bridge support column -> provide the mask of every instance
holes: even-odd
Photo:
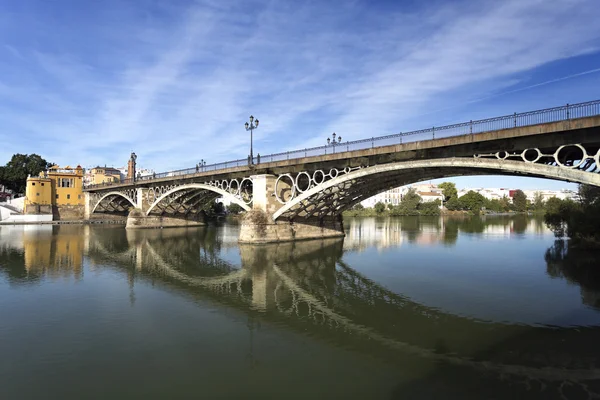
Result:
[[[275,196],[276,177],[272,175],[256,175],[251,177],[253,184],[253,209],[246,213],[242,221],[239,242],[244,243],[268,243],[300,240],[319,239],[344,236],[342,219],[341,215],[337,216],[310,220],[299,218],[293,221],[285,220],[274,220],[273,215],[282,205]],[[285,193],[279,193],[279,198],[285,198]],[[281,187],[280,191],[284,192],[290,188]]]
[[[89,192],[84,192],[84,218],[85,220],[89,220],[91,218],[91,214],[93,205],[91,203],[91,197]]]
[[[140,209],[145,213],[147,212],[150,206],[147,196],[148,188],[137,188],[136,191],[136,207]]]

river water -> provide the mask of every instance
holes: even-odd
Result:
[[[222,399],[505,399],[583,399],[600,394],[600,277],[597,254],[571,250],[556,240],[539,219],[501,216],[482,218],[347,218],[345,238],[261,246],[238,245],[239,227],[232,223],[198,228],[128,231],[121,226],[0,226],[0,399],[168,399],[183,398]]]

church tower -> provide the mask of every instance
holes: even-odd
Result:
[[[127,179],[130,182],[135,180],[136,168],[136,162],[137,156],[133,151],[128,162]]]

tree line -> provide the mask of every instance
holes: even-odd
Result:
[[[582,248],[600,248],[600,231],[598,228],[600,225],[600,187],[585,185],[580,185],[578,191],[579,197],[579,201],[574,201],[570,199],[563,200],[556,198],[551,198],[546,202],[544,219],[547,225],[554,233],[557,238],[570,238],[570,245]]]
[[[444,182],[438,185],[442,192],[444,199],[443,204],[445,209],[449,211],[459,211],[477,215],[483,212],[488,213],[523,213],[527,212],[542,213],[546,210],[546,203],[541,192],[535,192],[533,200],[529,200],[523,190],[515,190],[512,199],[507,196],[497,199],[488,199],[481,194],[472,190],[458,197],[458,190],[453,182]],[[366,208],[358,204],[344,214],[350,216],[380,216],[387,215],[396,216],[437,215],[441,213],[439,200],[424,202],[414,188],[410,188],[404,196],[398,205],[386,204],[379,202],[375,204],[373,208]]]
[[[506,195],[499,199],[488,199],[479,193],[471,190],[459,197],[455,184],[450,182],[443,182],[437,186],[442,189],[445,200],[444,203],[445,208],[450,211],[468,211],[477,214],[483,211],[488,211],[497,213],[510,212],[543,212],[544,208],[544,202],[543,195],[539,192],[535,193],[533,201],[530,201],[522,190],[516,190],[513,195],[512,200]]]

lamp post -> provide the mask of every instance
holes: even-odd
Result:
[[[332,135],[333,140],[329,138],[327,138],[327,145],[329,145],[333,146],[333,151],[335,154],[335,146],[339,144],[341,144],[342,138],[341,136],[338,136],[337,141],[336,143],[336,135],[335,131]]]
[[[250,122],[245,122],[245,127],[246,131],[250,131],[251,133],[251,142],[250,151],[249,166],[251,166],[254,164],[253,157],[253,130],[258,128],[259,123],[259,119],[253,119],[255,118],[251,115],[249,118]]]

